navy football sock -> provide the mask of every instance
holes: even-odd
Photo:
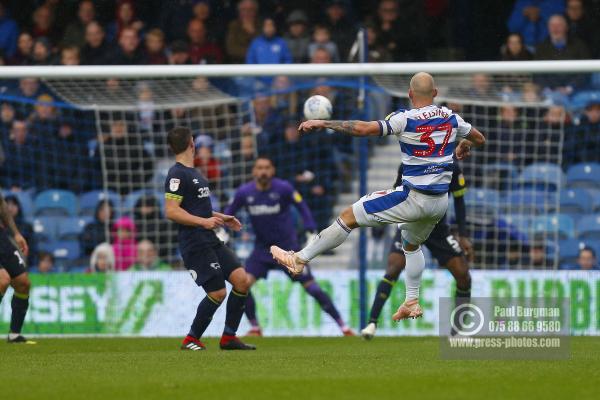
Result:
[[[10,326],[10,333],[19,333],[21,332],[29,304],[29,295],[15,292],[12,297],[11,306],[12,310]]]
[[[226,314],[225,325],[223,333],[224,336],[235,336],[241,320],[242,315],[243,315],[247,299],[248,293],[242,293],[232,289],[229,295],[227,302],[227,310]]]
[[[246,297],[245,312],[246,316],[253,328],[254,327],[259,327],[259,325],[256,314],[256,305],[255,300],[252,294],[252,292],[248,292],[247,299]]]
[[[396,279],[394,279],[390,276],[386,274],[383,279],[379,282],[373,304],[371,308],[370,317],[369,322],[377,324],[381,311],[387,300],[396,282]]]
[[[201,337],[210,323],[214,314],[221,304],[222,303],[207,295],[200,303],[198,306],[196,315],[190,329],[188,335],[198,339]]]
[[[335,320],[337,324],[341,327],[345,326],[345,325],[339,313],[328,294],[324,292],[320,286],[316,282],[312,282],[309,286],[305,288],[308,293],[319,303],[321,308]]]

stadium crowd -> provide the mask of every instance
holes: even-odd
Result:
[[[448,61],[453,60],[551,60],[600,58],[600,0],[527,0],[484,2],[438,0],[322,1],[239,0],[115,1],[8,0],[0,2],[0,65],[81,65],[329,63],[358,61],[356,35],[360,25],[366,28],[370,62]],[[156,132],[166,129],[155,120],[189,121],[189,110],[173,109],[168,116],[140,112],[114,120],[97,135],[93,117],[84,111],[54,102],[53,93],[36,79],[22,79],[18,82],[3,82],[0,95],[1,177],[3,189],[37,194],[44,189],[60,189],[79,195],[79,216],[85,216],[76,237],[62,236],[61,241],[78,240],[77,260],[86,259],[87,271],[167,269],[175,254],[160,243],[173,242],[173,229],[161,216],[160,199],[152,195],[136,196],[127,213],[115,213],[120,198],[96,199],[84,212],[82,196],[102,189],[104,167],[110,190],[125,198],[155,179],[153,160],[167,156],[156,152]],[[281,177],[292,181],[307,200],[321,229],[329,224],[336,194],[349,190],[353,176],[354,146],[348,137],[336,135],[321,137],[318,147],[311,137],[299,137],[296,128],[303,100],[314,93],[334,99],[336,118],[352,118],[352,89],[333,88],[324,82],[306,91],[287,91],[294,83],[284,77],[258,79],[249,86],[262,90],[253,100],[253,115],[241,126],[239,143],[224,145],[235,152],[234,171],[226,171],[221,164],[222,140],[196,126],[197,165],[214,187],[226,173],[236,177],[235,186],[249,179],[251,162],[256,153],[271,155]],[[566,132],[561,166],[565,171],[579,163],[600,161],[600,97],[590,90],[600,89],[599,77],[570,74],[562,76],[537,76],[516,86],[494,87],[489,76],[475,74],[468,88],[456,89],[454,97],[507,102],[504,106],[478,113],[477,107],[463,110],[459,103],[450,107],[473,116],[497,114],[495,122],[485,122],[496,159],[486,158],[487,163],[519,163],[518,168],[545,161],[543,153],[533,156],[529,148],[508,148],[515,131],[530,134],[532,142],[539,139],[533,132],[546,132],[548,138]],[[23,196],[8,197],[27,239],[33,243],[30,263],[43,272],[53,271],[56,253],[43,245],[44,236],[21,211]],[[587,246],[579,257],[581,264],[597,266],[594,250]],[[512,100],[548,104],[540,116],[541,108],[514,107]],[[153,93],[139,89],[139,103],[148,102]],[[215,199],[222,205],[227,199]]]

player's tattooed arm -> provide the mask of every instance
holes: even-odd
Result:
[[[28,246],[26,241],[19,231],[15,223],[13,218],[10,214],[4,196],[0,195],[0,221],[5,228],[10,230],[13,235],[14,239],[23,255],[27,256],[29,251]]]
[[[347,121],[335,120],[310,120],[302,123],[299,128],[299,131],[304,132],[308,132],[317,129],[331,129],[347,135],[363,137],[366,136],[379,136],[381,132],[380,124],[376,121],[367,121],[351,120]]]

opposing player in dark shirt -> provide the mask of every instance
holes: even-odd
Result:
[[[28,246],[26,241],[19,231],[11,215],[8,210],[4,198],[0,193],[0,303],[9,285],[13,286],[14,292],[11,302],[11,306],[12,312],[11,316],[10,329],[7,340],[10,343],[20,343],[35,344],[35,342],[27,340],[21,335],[21,331],[29,305],[29,301],[30,281],[25,268],[25,260],[28,255]]]
[[[293,275],[284,267],[276,263],[270,253],[269,249],[271,245],[277,245],[281,247],[296,250],[300,248],[292,213],[291,206],[295,206],[301,214],[305,230],[309,232],[315,232],[317,227],[308,207],[300,195],[289,182],[275,177],[275,168],[272,161],[265,157],[257,157],[252,172],[254,179],[238,188],[232,202],[225,210],[226,214],[235,215],[242,207],[248,212],[255,235],[254,251],[246,261],[246,269],[249,276],[251,287],[257,279],[266,278],[270,270],[280,270],[287,274],[293,281],[301,283],[308,294],[317,300],[323,310],[335,320],[345,336],[354,336],[352,330],[347,327],[328,294],[324,292],[316,281],[309,267],[305,268],[302,274]],[[246,314],[252,326],[250,335],[260,336],[262,332],[256,316],[256,307],[254,299],[250,292],[246,305]]]
[[[185,265],[195,282],[205,290],[206,296],[199,304],[196,315],[190,329],[181,346],[181,350],[205,350],[204,344],[199,340],[211,321],[214,314],[226,297],[225,279],[229,281],[233,286],[228,299],[225,326],[220,342],[221,350],[254,350],[254,346],[245,344],[238,339],[236,334],[244,309],[249,286],[248,277],[241,263],[232,250],[225,246],[217,237],[213,229],[224,226],[237,231],[241,229],[241,224],[234,216],[213,212],[208,181],[193,166],[195,148],[190,129],[183,127],[177,127],[168,132],[167,141],[176,158],[176,164],[170,169],[165,182],[166,217],[179,225],[179,247]]]
[[[439,265],[446,267],[456,280],[456,299],[457,305],[469,301],[471,289],[471,280],[467,258],[472,261],[473,257],[473,251],[472,246],[467,236],[464,196],[466,189],[466,185],[464,177],[457,160],[454,160],[451,180],[449,191],[454,198],[455,213],[458,229],[458,239],[452,234],[445,217],[437,224],[424,244],[438,261]],[[362,336],[367,339],[371,339],[375,334],[378,320],[382,309],[386,302],[400,274],[405,268],[406,260],[402,247],[401,230],[397,228],[390,250],[387,269],[383,279],[379,283],[373,304],[371,309],[369,323],[361,332]],[[398,169],[397,177],[393,187],[401,186],[402,182],[403,169],[401,164]]]

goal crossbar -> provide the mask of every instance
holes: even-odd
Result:
[[[333,76],[392,75],[411,74],[421,71],[448,74],[491,73],[579,73],[600,71],[600,60],[568,60],[564,61],[526,61],[504,62],[442,62],[420,63],[376,63],[318,64],[273,64],[251,65],[242,64],[222,65],[167,65],[115,66],[3,66],[0,70],[0,79],[14,78],[76,79],[81,78],[151,78],[194,77],[198,76],[211,77],[272,76],[284,75],[289,76]]]

